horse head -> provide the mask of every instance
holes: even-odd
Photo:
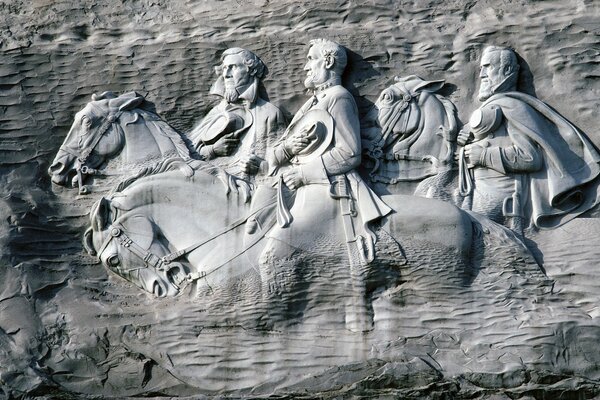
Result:
[[[383,90],[375,104],[362,122],[367,128],[367,138],[377,140],[379,145],[383,148],[397,141],[407,138],[419,128],[423,111],[422,106],[424,102],[422,98],[441,89],[444,84],[444,80],[432,81],[426,81],[413,75],[403,78],[395,77],[396,83]]]
[[[157,240],[155,228],[147,217],[132,211],[122,210],[115,206],[114,202],[103,197],[92,207],[90,215],[91,227],[84,233],[84,246],[89,254],[96,257],[107,269],[126,279],[140,288],[159,297],[173,296],[179,293],[180,288],[178,284],[183,283],[186,275],[182,264],[175,262],[165,265],[159,255],[167,254],[168,250]]]
[[[73,186],[79,186],[82,192],[84,176],[100,166],[108,159],[121,152],[125,144],[125,139],[122,126],[135,121],[135,116],[127,115],[129,111],[139,108],[143,108],[153,112],[153,105],[145,100],[143,96],[133,92],[117,96],[111,92],[105,92],[100,95],[93,95],[91,101],[80,111],[76,115],[73,123],[66,137],[48,171],[54,183],[61,185],[73,184]]]
[[[402,78],[397,77],[394,84],[383,90],[373,107],[362,121],[362,140],[365,153],[373,162],[367,162],[367,168],[371,168],[370,174],[371,180],[393,184],[400,182],[418,182],[441,171],[452,167],[457,130],[457,118],[455,106],[447,99],[437,93],[444,85],[444,80],[427,81],[415,75]]]

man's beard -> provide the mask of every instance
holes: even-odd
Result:
[[[489,78],[481,81],[478,99],[483,102],[490,98],[493,95],[497,93],[504,93],[504,92],[516,90],[516,86],[517,74],[514,72],[505,76],[500,80],[493,83]]]
[[[312,74],[305,79],[304,84],[307,89],[311,90],[315,89],[320,85],[321,85],[327,81],[327,76],[326,71],[320,71],[320,72],[316,74]]]
[[[306,78],[305,77],[304,86],[308,89],[314,89],[316,85],[315,86],[313,78],[314,77],[310,76]]]
[[[478,97],[479,101],[485,101],[493,95],[498,86],[494,84],[488,80],[482,80],[480,86]]]
[[[227,87],[226,85],[225,90],[223,96],[225,100],[229,103],[232,103],[237,101],[239,97],[239,93],[235,87]]]

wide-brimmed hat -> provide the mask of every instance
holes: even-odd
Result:
[[[215,142],[224,135],[242,131],[252,124],[252,117],[250,113],[245,110],[235,110],[238,112],[223,111],[218,114],[209,120],[207,120],[207,125],[203,127],[200,137],[200,140],[206,144],[211,144]],[[244,116],[240,115],[241,112]]]
[[[287,131],[286,136],[290,136],[299,134],[299,132],[306,131],[308,136],[314,136],[315,138],[310,144],[294,157],[293,161],[297,163],[304,163],[314,158],[321,156],[331,143],[333,138],[334,123],[333,118],[330,113],[325,110],[319,109],[314,109],[308,111],[298,120],[293,124],[289,126]]]

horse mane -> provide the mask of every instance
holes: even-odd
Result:
[[[185,159],[190,159],[190,148],[181,134],[175,129],[165,121],[161,117],[160,121],[163,126],[162,132],[170,138],[179,156]]]
[[[191,169],[192,167],[185,161],[187,160],[177,157],[172,157],[157,162],[142,168],[132,175],[129,176],[119,182],[110,192],[111,195],[117,192],[120,192],[130,186],[141,178],[169,171],[180,170],[184,171],[183,173],[187,176],[191,176],[195,172]]]
[[[449,127],[444,129],[443,130],[444,139],[450,142],[456,143],[458,131],[458,126],[457,109],[455,105],[448,99],[442,96],[436,94],[435,96],[438,98],[443,105],[445,110],[449,125]]]
[[[142,168],[134,174],[127,177],[119,182],[111,191],[109,195],[112,195],[125,189],[142,178],[166,172],[180,170],[185,177],[190,178],[198,171],[203,172],[220,179],[226,185],[227,180],[225,171],[218,167],[202,160],[188,159],[177,157],[172,157],[157,162],[149,166]]]
[[[132,108],[128,108],[129,112],[136,113],[144,117],[144,114],[150,114],[155,121],[159,123],[161,132],[165,134],[172,142],[179,156],[185,159],[190,157],[190,148],[186,143],[181,134],[163,119],[159,116],[154,103],[148,100],[143,96],[136,92],[130,92],[117,96],[113,91],[106,91],[100,94],[92,94],[92,101],[95,102],[102,100],[112,100],[120,98],[134,98],[140,101]]]

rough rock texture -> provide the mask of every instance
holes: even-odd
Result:
[[[265,84],[270,100],[292,115],[305,99],[302,68],[309,38],[326,37],[339,41],[352,52],[345,83],[356,96],[362,114],[396,75],[418,74],[426,79],[446,79],[445,93],[454,101],[464,122],[475,108],[479,57],[484,44],[512,45],[522,58],[521,89],[546,101],[600,144],[600,3],[590,0],[569,1],[289,1],[247,0],[199,1],[16,1],[0,2],[0,292],[0,396],[166,396],[223,395],[261,397],[275,393],[280,398],[349,398],[589,398],[600,394],[600,340],[598,271],[600,219],[593,215],[573,221],[560,230],[533,235],[547,277],[516,253],[491,265],[480,265],[469,287],[432,292],[430,282],[410,280],[436,254],[426,250],[402,273],[408,284],[374,297],[375,331],[365,335],[349,333],[334,320],[329,326],[305,324],[286,331],[251,329],[227,319],[231,315],[253,315],[252,304],[239,304],[234,311],[194,298],[156,299],[108,272],[82,251],[81,238],[93,198],[78,196],[74,190],[53,186],[45,173],[75,116],[95,92],[137,90],[156,104],[159,115],[185,133],[207,112],[215,100],[208,93],[221,52],[228,47],[245,47],[258,53],[271,70]],[[324,294],[339,276],[315,266],[314,283]],[[400,245],[411,247],[410,238]]]

